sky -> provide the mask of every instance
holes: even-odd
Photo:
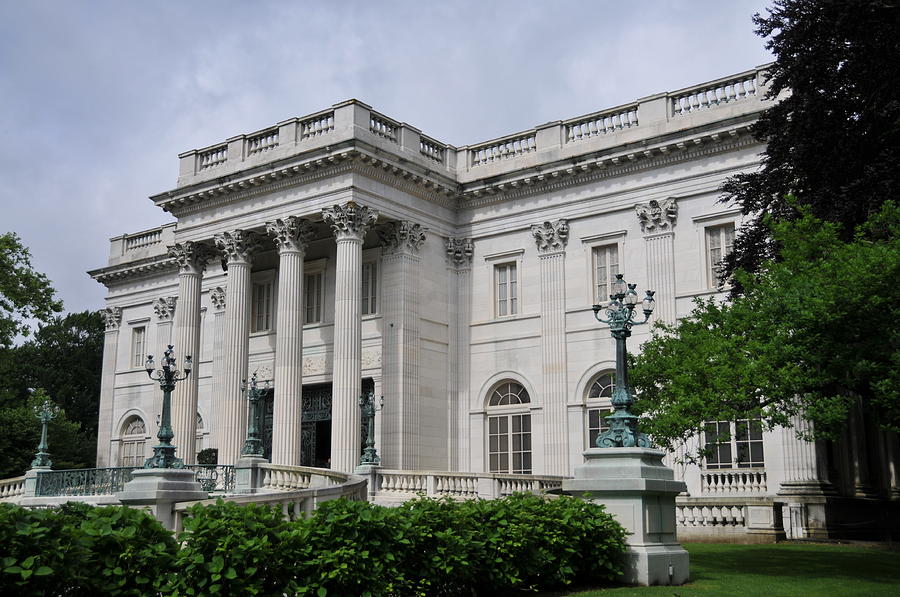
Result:
[[[763,0],[604,0],[358,1],[0,0],[0,199],[0,233],[15,231],[30,249],[35,269],[48,275],[69,312],[102,308],[106,289],[85,272],[106,265],[110,238],[173,221],[147,197],[175,187],[179,154],[355,98],[446,143],[459,146],[493,138],[753,68],[773,59],[753,32],[752,15],[768,6]]]

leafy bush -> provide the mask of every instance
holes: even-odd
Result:
[[[218,465],[218,448],[206,448],[197,452],[197,464],[204,465]]]

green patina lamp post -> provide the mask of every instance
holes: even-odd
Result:
[[[610,301],[606,307],[607,320],[600,317],[601,305],[593,305],[592,309],[597,320],[610,326],[611,334],[616,341],[616,381],[612,399],[614,412],[605,418],[609,426],[608,430],[598,435],[595,446],[602,448],[615,447],[650,447],[649,437],[637,430],[638,418],[628,410],[634,401],[628,378],[626,340],[631,334],[632,326],[647,323],[655,305],[654,291],[648,290],[642,302],[644,321],[634,322],[635,310],[638,300],[635,284],[627,284],[623,279],[623,274],[617,274],[611,289]]]
[[[384,397],[382,396],[377,407],[375,403],[374,391],[360,395],[359,402],[362,417],[366,418],[368,427],[364,450],[360,458],[360,465],[380,465],[380,458],[375,447],[375,414],[384,408]]]
[[[163,392],[163,399],[161,423],[157,437],[160,443],[153,448],[153,456],[147,459],[144,464],[144,468],[148,469],[159,468],[169,468],[180,469],[184,468],[183,460],[175,457],[176,448],[171,442],[174,437],[174,433],[171,426],[171,393],[174,389],[177,382],[182,381],[190,375],[192,367],[192,356],[186,355],[184,359],[183,371],[179,372],[176,368],[176,361],[173,351],[173,346],[169,345],[164,354],[161,369],[154,371],[155,366],[152,355],[148,355],[145,368],[149,377],[158,382]]]
[[[256,457],[263,458],[263,442],[260,434],[262,427],[262,410],[258,407],[263,396],[267,393],[271,381],[265,379],[263,388],[258,387],[257,373],[253,372],[249,384],[246,379],[241,382],[241,391],[246,392],[249,405],[249,410],[247,436],[241,451],[241,456]]]
[[[50,468],[52,463],[49,457],[47,439],[48,425],[57,415],[60,409],[49,400],[44,400],[43,403],[34,407],[35,416],[41,421],[42,427],[41,438],[35,458],[30,465],[34,468]]]

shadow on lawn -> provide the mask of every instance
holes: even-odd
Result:
[[[799,580],[810,579],[865,579],[871,582],[896,584],[900,579],[900,554],[874,550],[852,551],[848,548],[836,548],[824,549],[820,546],[782,545],[769,547],[757,547],[721,551],[702,548],[691,550],[691,570],[692,580],[721,580],[723,576],[744,574],[787,577]]]

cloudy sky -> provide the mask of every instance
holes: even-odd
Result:
[[[84,273],[106,264],[109,237],[157,226],[172,219],[149,202],[148,195],[175,187],[177,154],[355,98],[444,142],[459,145],[473,143],[748,69],[772,60],[752,31],[751,15],[768,5],[762,0],[425,1],[252,1],[0,0],[0,232],[16,231],[32,251],[34,266],[48,275],[70,311],[101,308],[105,289]]]

